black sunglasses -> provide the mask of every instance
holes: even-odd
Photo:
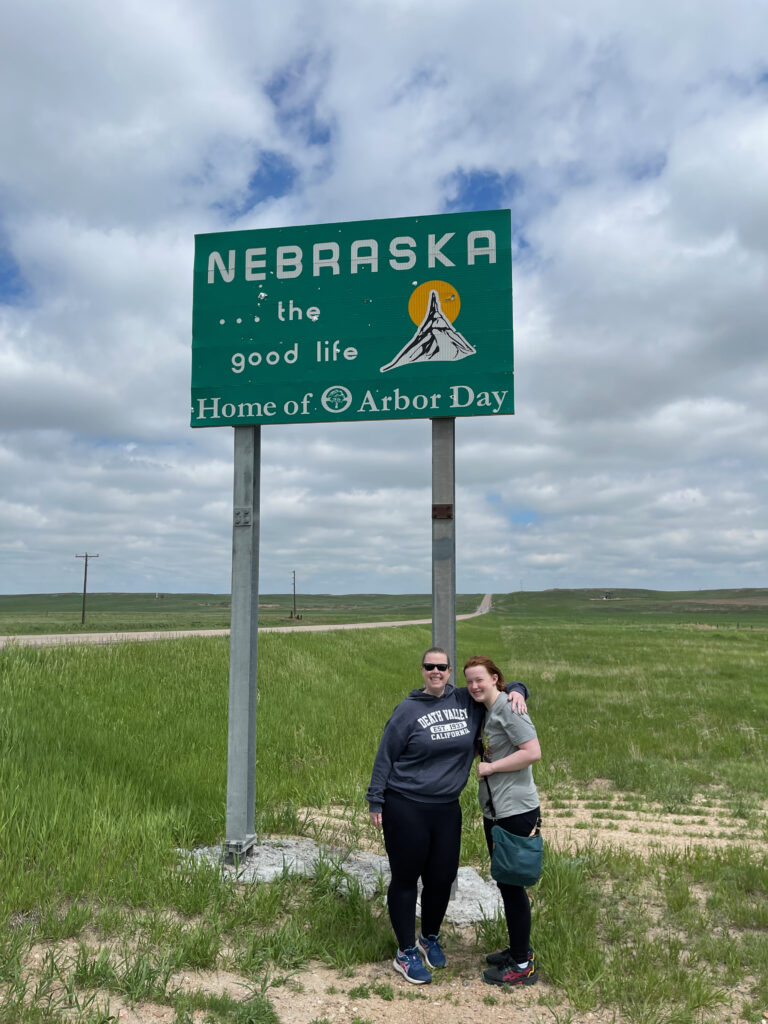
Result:
[[[428,671],[431,671],[436,669],[442,672],[447,670],[450,666],[446,663],[423,663],[422,668]]]

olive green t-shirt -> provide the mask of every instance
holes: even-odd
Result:
[[[539,800],[530,765],[519,771],[494,773],[490,778],[490,789],[495,815],[491,811],[488,799],[488,778],[479,781],[478,796],[483,815],[488,818],[504,818],[538,808]],[[517,751],[521,744],[538,736],[528,714],[519,715],[513,711],[511,705],[502,693],[487,713],[482,729],[482,740],[485,760],[495,762]]]

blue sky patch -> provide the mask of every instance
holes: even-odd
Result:
[[[523,201],[522,197],[525,187],[523,177],[515,173],[504,175],[490,169],[467,171],[459,168],[448,180],[448,191],[455,191],[454,198],[447,203],[445,208],[446,212],[455,212],[511,208],[513,249],[519,255],[530,255],[531,245],[524,233],[525,224],[529,213],[530,195]]]
[[[278,198],[288,193],[294,186],[297,176],[297,170],[286,156],[274,151],[266,151],[261,154],[258,168],[250,178],[248,184],[248,190],[245,203],[248,209],[267,199]]]
[[[460,169],[453,174],[450,184],[455,190],[455,197],[446,204],[446,212],[500,209],[510,206],[514,198],[523,188],[522,178],[513,173],[504,175],[492,170],[477,170],[467,171]]]
[[[11,251],[0,242],[0,303],[8,305],[18,304],[27,295],[29,288]]]
[[[517,525],[530,525],[539,521],[540,517],[536,511],[522,506],[506,506],[503,497],[497,493],[490,492],[486,494],[486,501],[493,507],[497,508],[505,517],[510,524]]]
[[[279,123],[291,133],[296,134],[308,145],[327,145],[331,139],[331,125],[319,117],[316,110],[316,90],[310,93],[311,98],[307,98],[306,84],[304,80],[307,75],[311,57],[307,55],[277,71],[265,86],[266,94],[276,108]]]
[[[232,219],[243,217],[258,205],[270,199],[276,199],[288,193],[294,186],[298,173],[296,169],[287,157],[277,151],[263,151],[260,156],[258,166],[247,183],[245,194],[233,200],[215,204],[217,208],[222,210]]]
[[[515,232],[513,236],[513,255],[516,254],[519,256],[527,256],[532,250],[531,244],[522,232]]]
[[[625,171],[632,181],[641,181],[659,177],[665,169],[667,162],[666,154],[662,152],[657,152],[628,161],[624,167]]]

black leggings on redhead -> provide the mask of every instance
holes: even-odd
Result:
[[[451,886],[458,871],[462,817],[458,800],[447,803],[421,803],[410,800],[391,790],[386,790],[382,814],[383,835],[392,876],[388,891],[387,902],[390,918],[400,949],[415,946],[415,921],[417,894],[417,883],[420,877],[423,884],[421,899],[421,930],[424,935],[438,934],[449,902]]]
[[[525,887],[512,886],[497,882],[503,902],[508,932],[510,952],[513,960],[523,964],[528,958],[531,922],[530,901]],[[522,836],[530,835],[540,818],[540,807],[536,809],[494,821],[485,817],[483,819],[485,835],[489,853],[492,853],[493,845],[491,831],[494,824],[498,825],[511,834]]]

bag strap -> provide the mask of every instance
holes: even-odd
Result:
[[[496,821],[498,820],[492,798],[490,783],[490,776],[486,776],[485,780],[487,787],[488,797],[488,801],[487,805],[491,812],[492,820]],[[532,837],[538,837],[541,833],[542,817],[539,815],[533,829],[528,835]]]
[[[485,776],[484,781],[486,782],[488,798],[487,805],[491,812],[491,819],[496,821],[497,817],[493,801],[490,784],[490,776]],[[485,758],[483,758],[484,762]]]

